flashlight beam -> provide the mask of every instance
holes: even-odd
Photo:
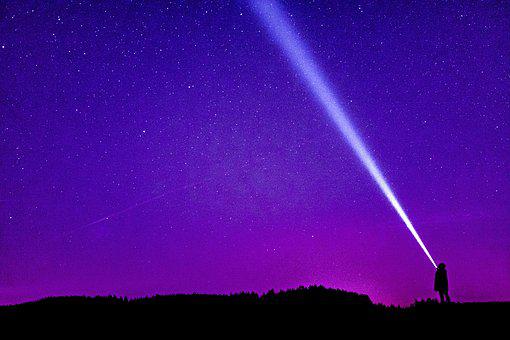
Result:
[[[289,60],[293,67],[303,80],[305,84],[317,101],[321,104],[344,138],[352,148],[354,152],[387,198],[428,258],[433,265],[437,268],[436,264],[386,180],[382,173],[349,119],[336,95],[332,91],[330,85],[312,56],[301,39],[298,33],[292,26],[284,14],[278,3],[267,0],[250,0],[251,7],[258,16],[273,38]]]

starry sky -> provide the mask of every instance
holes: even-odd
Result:
[[[0,304],[16,303],[51,295],[114,294],[132,296],[177,293],[222,293],[278,289],[317,284],[369,294],[373,301],[389,304],[408,304],[416,299],[432,297],[434,269],[408,230],[245,1],[0,1]],[[283,1],[286,14],[312,52],[434,258],[447,264],[452,299],[464,301],[510,300],[510,7],[508,2],[391,2]]]

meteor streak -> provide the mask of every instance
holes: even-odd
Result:
[[[141,206],[158,199],[162,197],[168,193],[169,192],[164,192],[164,193],[154,196],[151,197],[143,201],[139,202],[136,203],[130,206],[119,211],[115,212],[96,220],[84,225],[83,225],[71,230],[71,233],[77,232],[77,231],[87,227],[91,227],[92,226],[111,219],[119,215],[123,214],[140,206]]]
[[[436,264],[402,207],[370,153],[348,117],[337,96],[332,92],[332,88],[311,54],[306,47],[304,42],[300,38],[298,32],[294,29],[284,14],[278,3],[267,0],[250,0],[251,7],[258,16],[270,34],[275,40],[317,101],[320,103],[359,159],[370,174],[416,240],[432,264],[437,268]]]
[[[134,209],[147,204],[163,197],[168,194],[191,187],[194,187],[206,181],[206,179],[202,179],[204,180],[193,183],[177,188],[172,188],[168,189],[161,193],[150,197],[142,201],[133,204],[121,210],[115,212],[86,224],[80,226],[76,228],[71,230],[71,234],[82,229],[93,226],[102,222],[110,220],[116,217]]]

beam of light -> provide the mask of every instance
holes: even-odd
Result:
[[[251,7],[258,16],[270,34],[289,60],[293,67],[303,80],[308,89],[322,106],[369,173],[403,221],[422,249],[432,264],[437,268],[436,264],[386,180],[348,117],[337,96],[333,93],[332,88],[297,32],[292,26],[284,14],[278,3],[268,0],[250,0]]]

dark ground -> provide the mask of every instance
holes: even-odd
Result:
[[[153,321],[160,320],[171,322],[206,320],[215,323],[229,321],[252,321],[272,322],[285,319],[335,321],[336,325],[343,322],[372,320],[377,321],[429,321],[433,323],[448,323],[454,321],[493,321],[510,317],[510,302],[502,303],[462,303],[438,304],[436,300],[418,301],[407,307],[396,307],[373,304],[368,296],[319,286],[312,286],[307,288],[302,287],[276,293],[272,291],[262,295],[251,293],[243,293],[228,295],[206,295],[202,294],[157,296],[130,300],[113,296],[105,297],[54,297],[12,306],[0,306],[0,322],[9,320],[24,321],[42,321],[46,323],[98,319],[113,323],[144,319]]]

